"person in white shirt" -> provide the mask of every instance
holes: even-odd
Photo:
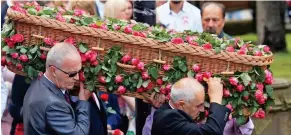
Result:
[[[184,30],[188,30],[201,32],[204,30],[202,29],[201,16],[200,9],[183,0],[172,0],[160,6],[156,9],[157,17],[157,22],[163,25],[168,29],[172,29],[179,32],[183,32]]]

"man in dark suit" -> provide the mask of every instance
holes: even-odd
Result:
[[[58,43],[49,51],[47,55],[46,66],[46,70],[43,76],[39,79],[32,82],[25,96],[22,111],[23,111],[24,133],[26,135],[51,134],[72,135],[86,135],[89,133],[90,121],[89,123],[90,111],[90,103],[87,101],[89,98],[93,94],[83,88],[83,83],[80,83],[80,90],[78,95],[79,99],[75,105],[75,109],[72,108],[70,98],[66,91],[73,88],[76,81],[79,80],[78,72],[81,70],[81,58],[77,50],[73,45],[66,43]]]
[[[204,100],[205,94],[203,86],[195,79],[191,78],[183,78],[173,85],[171,92],[170,102],[165,104],[154,113],[154,116],[152,128],[152,135],[222,135],[222,134],[230,113],[229,109],[221,105],[222,101],[223,91],[223,87],[220,78],[211,78],[207,81],[208,85],[208,92],[210,99],[210,114],[205,124],[199,125],[192,120],[196,119],[198,117],[199,113],[204,111]]]

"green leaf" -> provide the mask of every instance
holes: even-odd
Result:
[[[10,48],[7,46],[6,46],[2,48],[2,51],[4,51],[8,53],[10,52]]]
[[[242,95],[245,96],[249,96],[249,92],[247,91],[243,91]]]
[[[240,76],[242,80],[244,85],[247,86],[248,86],[249,82],[252,81],[251,77],[247,74],[249,73],[242,73],[242,75]]]
[[[182,78],[182,76],[181,72],[177,71],[175,73],[175,80],[178,80]]]
[[[79,44],[79,48],[80,52],[84,53],[89,49],[82,44]]]
[[[93,83],[89,83],[86,85],[86,89],[90,90],[88,91],[93,91],[94,90],[94,86]]]
[[[222,101],[222,105],[226,105],[227,103],[225,99],[223,97]]]
[[[123,84],[126,86],[129,86],[130,85],[129,80],[130,79],[125,79]]]
[[[189,70],[187,74],[188,77],[194,77],[194,72],[191,70]]]
[[[31,60],[33,58],[32,55],[28,54],[28,59]]]
[[[114,90],[113,89],[113,86],[111,86],[107,89],[110,91]]]
[[[101,70],[101,66],[99,65],[95,67],[93,73],[96,74]]]
[[[107,75],[106,80],[107,83],[111,81],[111,77],[109,75],[108,77]]]
[[[112,114],[117,114],[115,110],[114,111],[112,107],[108,107],[107,109],[107,113],[108,112]]]
[[[51,15],[55,12],[53,8],[48,7],[44,7],[43,9],[43,13],[46,15]]]
[[[140,88],[142,84],[142,79],[143,78],[139,77],[138,84],[137,83],[137,88]]]
[[[186,72],[187,70],[187,69],[186,65],[182,64],[182,61],[180,65],[179,63],[179,69],[181,69],[181,71]]]
[[[30,8],[27,10],[29,14],[34,15],[38,14],[37,13],[37,10],[33,8]]]
[[[265,88],[266,88],[266,92],[268,96],[272,97],[273,91],[273,89],[270,85],[266,85]]]
[[[257,110],[257,108],[255,107],[251,107],[250,109],[249,107],[249,110],[251,113],[252,116]]]
[[[234,96],[236,99],[239,95],[236,91],[233,96]]]
[[[21,48],[20,51],[23,55],[24,54],[27,52],[27,49],[23,48]]]
[[[243,113],[242,109],[239,109],[238,112],[239,115],[243,115]]]
[[[160,91],[158,87],[156,87],[154,88],[155,92],[159,93]]]
[[[111,71],[114,73],[116,73],[117,69],[117,66],[115,64],[111,64]]]
[[[102,66],[102,69],[106,71],[109,71],[108,68],[107,68],[104,66]]]
[[[22,46],[17,46],[16,49],[20,49],[25,47],[21,45]]]
[[[236,121],[239,126],[244,125],[247,121],[247,119],[243,116],[241,115],[237,117],[237,121]]]
[[[35,46],[31,49],[28,51],[33,54],[38,50],[38,46],[37,45]]]
[[[148,72],[150,73],[148,74],[156,80],[158,77],[158,69],[155,67],[151,67]]]
[[[219,47],[215,47],[214,51],[215,49],[215,54],[219,54],[221,52],[221,48]]]
[[[111,60],[111,64],[116,64],[118,60],[118,55],[116,55],[112,57]]]
[[[86,24],[90,24],[93,23],[93,19],[90,17],[86,17],[83,19]]]
[[[168,76],[163,77],[162,79],[164,82],[168,80]]]
[[[144,81],[142,84],[142,85],[145,89],[148,85],[150,81],[151,80],[146,80],[148,81]]]
[[[256,87],[256,83],[252,82],[251,87],[251,89],[254,89]]]

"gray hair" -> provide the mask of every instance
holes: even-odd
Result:
[[[53,46],[50,50],[47,55],[46,64],[46,68],[47,68],[51,65],[53,65],[60,68],[62,65],[65,59],[68,55],[72,56],[73,55],[78,55],[79,57],[79,54],[75,46],[72,45],[68,43],[62,42],[63,43],[58,43]]]
[[[204,88],[196,79],[192,78],[185,78],[181,79],[172,86],[171,91],[171,101],[175,103],[180,100],[182,100],[188,102],[189,102],[195,99],[195,95],[198,91],[203,90],[204,90]]]

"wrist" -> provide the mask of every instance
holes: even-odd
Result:
[[[222,103],[222,99],[210,99],[210,103],[216,103],[221,105]]]

